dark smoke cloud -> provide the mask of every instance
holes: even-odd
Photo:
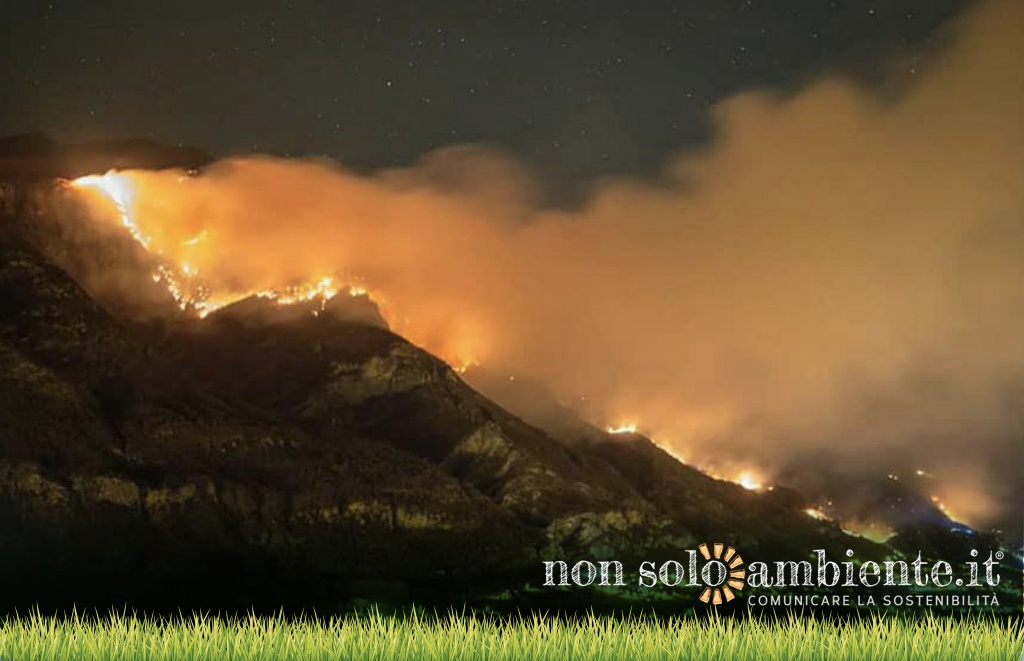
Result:
[[[851,467],[889,470],[890,464],[918,465],[935,475],[935,492],[971,522],[987,523],[995,513],[1020,512],[1024,425],[1024,73],[1024,2],[1009,0],[984,5],[963,19],[948,47],[929,53],[929,65],[899,72],[899,91],[829,76],[785,97],[766,89],[737,95],[713,109],[717,137],[710,147],[674,158],[657,179],[601,181],[577,210],[538,207],[540,186],[521,165],[485,146],[456,147],[431,153],[415,166],[360,177],[332,163],[258,158],[221,161],[193,180],[168,173],[134,173],[139,223],[171,259],[188,262],[217,293],[238,293],[339,271],[365,279],[397,331],[454,362],[478,361],[491,369],[540,379],[562,398],[600,423],[637,422],[641,429],[690,458],[729,467],[760,466],[769,471],[824,449]],[[206,231],[200,245],[180,245]]]

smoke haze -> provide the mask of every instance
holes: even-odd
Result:
[[[985,525],[997,514],[1020,513],[1024,455],[1024,84],[1024,2],[1010,0],[982,5],[955,25],[951,41],[912,72],[903,67],[882,91],[843,77],[825,77],[786,97],[767,90],[744,93],[713,108],[717,136],[707,148],[677,156],[656,180],[621,179],[595,183],[584,203],[571,211],[538,206],[540,185],[522,165],[488,146],[458,146],[433,152],[412,166],[361,177],[329,162],[258,158],[221,160],[193,179],[168,172],[133,172],[137,222],[167,259],[195,270],[217,298],[339,273],[365,284],[396,331],[455,364],[477,362],[502,373],[534,377],[598,424],[631,423],[688,459],[728,467],[757,466],[770,473],[806,456],[827,456],[858,471],[921,467],[935,476],[935,493],[971,523]]]

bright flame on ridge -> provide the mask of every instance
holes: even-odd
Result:
[[[129,178],[114,171],[101,175],[90,175],[77,178],[71,182],[71,186],[80,189],[91,190],[99,193],[112,202],[118,211],[122,225],[127,229],[135,240],[144,248],[148,249],[152,240],[144,234],[135,222],[132,207],[134,203],[135,190]]]
[[[955,523],[962,523],[962,521],[955,516],[944,502],[937,496],[931,496],[930,500],[936,507],[941,512],[951,521]]]
[[[821,521],[825,521],[831,518],[820,509],[816,508],[809,508],[804,510],[805,514],[812,518]]]
[[[70,186],[76,189],[93,192],[110,202],[116,210],[121,224],[140,246],[162,260],[151,275],[153,283],[162,283],[181,309],[194,311],[200,318],[204,318],[216,310],[251,296],[272,300],[279,305],[290,305],[320,300],[320,310],[345,287],[351,297],[368,295],[367,289],[359,285],[341,286],[333,276],[321,276],[304,283],[260,290],[247,290],[224,295],[213,296],[200,278],[199,270],[186,260],[176,265],[163,259],[163,252],[158,248],[153,251],[153,240],[137,225],[135,213],[135,188],[127,175],[112,170],[102,175],[87,175],[71,181]],[[205,229],[179,244],[183,247],[197,247],[209,238],[209,231]]]
[[[756,491],[762,490],[764,486],[762,482],[753,472],[748,470],[740,473],[735,482],[747,490]]]

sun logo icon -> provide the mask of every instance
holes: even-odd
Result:
[[[731,601],[735,598],[734,590],[741,590],[745,585],[746,572],[743,568],[743,560],[733,547],[718,543],[713,544],[713,554],[707,544],[701,543],[698,549],[707,561],[701,571],[701,577],[705,587],[699,597],[702,602],[717,605]]]

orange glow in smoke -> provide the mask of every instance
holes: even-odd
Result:
[[[932,496],[930,499],[935,506],[951,521],[960,523],[961,519],[953,513],[945,503],[937,496]]]
[[[195,312],[201,319],[223,307],[252,296],[271,300],[280,306],[319,301],[321,310],[326,303],[344,289],[352,297],[368,295],[367,289],[361,285],[342,285],[332,276],[320,276],[298,284],[289,284],[263,289],[241,289],[229,292],[211,292],[203,279],[199,269],[185,259],[176,264],[165,256],[164,250],[138,225],[136,213],[136,189],[128,175],[114,171],[101,175],[89,175],[73,180],[70,184],[73,188],[90,193],[99,200],[108,202],[116,210],[120,223],[137,243],[160,261],[151,276],[154,283],[163,284],[182,310]],[[179,254],[187,254],[187,249],[198,249],[209,240],[209,230],[203,229],[176,243]]]

